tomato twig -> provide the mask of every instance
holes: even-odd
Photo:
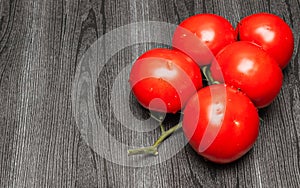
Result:
[[[165,129],[163,125],[161,124],[160,123],[160,127],[162,134],[165,132]]]
[[[150,113],[150,117],[157,121],[161,124],[163,121],[161,117],[159,117],[159,118],[155,116],[153,114],[152,115],[150,111],[149,115]]]
[[[208,83],[208,85],[216,84],[220,84],[220,82],[214,80],[209,69],[209,66],[204,66],[200,69],[202,69],[203,74],[206,79]]]
[[[148,154],[153,155],[158,155],[158,153],[157,149],[160,144],[168,137],[179,129],[182,128],[182,121],[175,126],[166,131],[164,129],[162,123],[161,125],[162,133],[161,135],[155,142],[152,146],[145,147],[134,149],[128,150],[128,155]]]
[[[259,116],[260,124],[264,123],[264,120],[260,117]]]
[[[162,133],[166,132],[165,131],[165,129],[162,123],[163,122],[162,118],[163,120],[163,117],[160,117],[158,118],[152,114],[150,113],[152,112],[149,113],[151,118],[152,118],[160,123],[160,128]]]

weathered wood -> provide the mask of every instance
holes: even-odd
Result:
[[[2,107],[0,111],[0,187],[198,187],[243,187],[247,186],[262,187],[300,187],[300,70],[299,61],[300,2],[296,0],[277,1],[233,0],[226,1],[160,0],[104,0],[100,1],[94,0],[37,1],[31,0],[18,1],[14,0],[0,0],[0,103]],[[229,19],[234,26],[239,20],[247,15],[263,11],[274,13],[282,17],[293,29],[295,36],[295,46],[294,55],[289,66],[284,71],[284,83],[280,94],[271,106],[259,112],[263,121],[260,130],[260,135],[253,149],[241,159],[229,165],[217,165],[203,160],[188,145],[167,161],[148,167],[127,167],[112,163],[98,155],[84,140],[76,124],[72,109],[71,92],[76,69],[83,55],[94,42],[106,33],[125,25],[140,21],[162,21],[176,24],[188,17],[197,13],[207,12],[219,14]],[[136,140],[143,140],[144,144],[151,144],[159,134],[159,128],[149,133],[141,134],[120,126],[110,107],[110,94],[114,80],[120,71],[144,51],[159,45],[153,43],[134,45],[124,49],[111,58],[99,76],[97,94],[98,113],[103,115],[107,130],[117,139],[127,144],[138,144]],[[138,114],[145,116],[144,112],[134,104]],[[166,147],[162,147],[159,153],[163,154]]]

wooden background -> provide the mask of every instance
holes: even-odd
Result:
[[[271,1],[267,0],[230,0],[226,1],[192,0],[65,0],[40,0],[0,0],[0,158],[0,187],[131,187],[244,187],[248,186],[263,187],[300,187],[300,78],[299,54],[300,0]],[[112,163],[98,155],[86,144],[77,127],[72,112],[71,91],[77,65],[86,50],[102,35],[121,26],[139,21],[163,21],[175,24],[194,14],[208,12],[225,16],[235,26],[238,20],[250,14],[262,11],[274,13],[282,17],[293,29],[295,36],[295,50],[290,64],[284,71],[284,83],[280,94],[271,106],[261,111],[260,115],[263,120],[260,131],[260,135],[253,149],[241,159],[229,165],[216,165],[205,161],[188,146],[181,150],[172,158],[162,163],[148,167],[126,167]],[[99,81],[99,94],[107,92],[104,88],[109,88],[118,72],[138,54],[154,46],[141,44],[127,48],[114,56],[109,63],[111,69],[106,69],[104,82]],[[108,127],[112,127],[116,124],[112,116],[107,116]],[[108,103],[102,106],[100,100],[98,109],[106,109]],[[104,93],[101,100],[109,100]],[[152,141],[158,135],[154,133]]]

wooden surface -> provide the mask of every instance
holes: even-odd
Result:
[[[0,187],[137,187],[265,187],[300,187],[300,77],[299,54],[300,4],[299,0],[272,1],[268,0],[257,1],[253,0],[204,1],[188,0],[76,0],[50,1],[21,0],[0,0],[0,158]],[[176,24],[191,15],[206,12],[218,14],[228,18],[235,27],[238,20],[250,14],[263,11],[274,13],[282,17],[293,29],[295,36],[295,46],[294,55],[289,66],[284,71],[284,83],[280,94],[272,105],[260,112],[262,120],[259,137],[253,149],[241,159],[229,165],[216,165],[205,161],[194,152],[188,145],[167,161],[147,167],[127,167],[113,163],[100,156],[86,143],[77,127],[72,111],[71,93],[76,67],[86,50],[98,39],[106,33],[121,26],[139,21],[162,21]],[[137,55],[154,46],[154,44],[130,46],[113,57],[102,75],[104,79],[98,85],[101,101],[97,103],[99,111],[105,111],[107,126],[115,137],[121,140],[125,137],[114,128],[117,124],[109,111],[107,94],[114,79],[125,64],[135,59]],[[149,140],[149,145],[157,136],[158,129]]]

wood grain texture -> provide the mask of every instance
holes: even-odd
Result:
[[[2,106],[0,112],[0,187],[140,187],[300,187],[300,61],[299,57],[300,5],[299,0],[268,1],[244,0],[213,1],[209,0],[198,1],[194,0],[89,0],[54,0],[44,1],[26,0],[22,1],[12,0],[0,0],[0,102]],[[169,160],[153,166],[140,168],[128,167],[115,164],[101,157],[88,146],[78,129],[72,111],[71,90],[76,68],[83,55],[92,44],[103,35],[121,26],[139,21],[162,21],[176,24],[193,14],[206,12],[219,14],[229,19],[234,26],[242,18],[250,14],[263,11],[274,13],[282,17],[293,29],[295,36],[295,50],[290,64],[284,71],[284,81],[282,91],[272,105],[260,112],[263,122],[260,129],[260,135],[253,149],[241,159],[231,164],[219,166],[205,161],[194,152],[188,145]],[[118,140],[134,143],[134,137],[128,138],[127,130],[120,129],[109,105],[109,95],[115,78],[121,70],[143,52],[157,44],[141,44],[126,48],[113,56],[101,74],[98,83],[98,111],[104,114],[108,129]],[[160,130],[155,130],[145,138],[145,143],[151,144],[158,135]],[[129,133],[141,139],[144,135]]]

